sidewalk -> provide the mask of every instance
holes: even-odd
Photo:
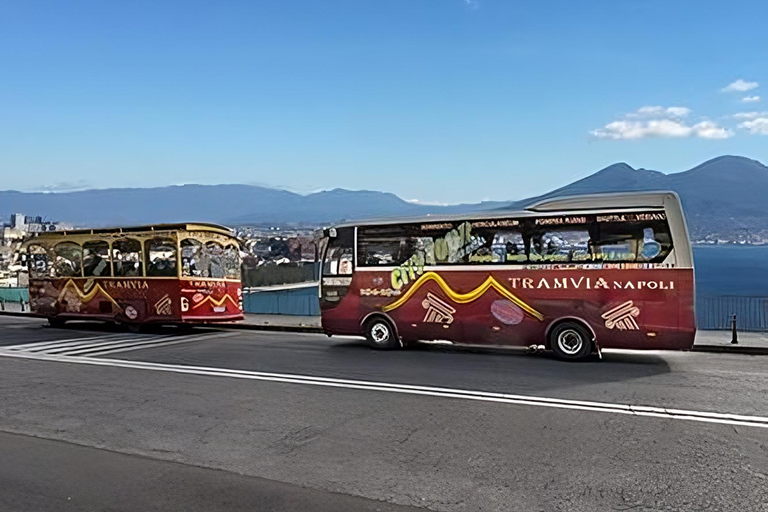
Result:
[[[320,318],[319,316],[304,316],[290,315],[268,314],[254,314],[246,313],[243,321],[237,323],[225,325],[228,328],[263,330],[288,331],[299,332],[322,332]]]
[[[714,352],[724,352],[754,354],[764,354],[768,355],[768,333],[764,332],[737,332],[737,336],[738,344],[731,344],[732,333],[725,330],[719,331],[698,330],[696,336],[693,351]]]

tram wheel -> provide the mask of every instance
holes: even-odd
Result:
[[[48,318],[48,323],[50,327],[55,328],[60,328],[64,326],[66,321],[66,320],[58,318]]]
[[[367,340],[370,347],[376,349],[391,349],[398,348],[400,345],[394,326],[390,321],[382,317],[375,317],[365,323],[364,332]]]
[[[549,335],[549,341],[550,347],[557,358],[562,360],[573,361],[583,360],[589,357],[592,351],[592,342],[590,333],[582,324],[575,322],[564,322],[555,326],[551,331]]]

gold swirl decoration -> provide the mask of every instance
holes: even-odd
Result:
[[[387,312],[398,308],[407,302],[416,292],[419,288],[429,281],[435,281],[444,293],[454,302],[460,304],[470,303],[482,296],[490,289],[494,289],[501,295],[518,306],[535,319],[542,321],[544,316],[539,312],[517,297],[491,276],[489,276],[481,285],[467,293],[458,293],[451,288],[439,274],[430,271],[424,274],[409,288],[405,294],[396,301],[384,306],[381,311]]]
[[[62,289],[57,298],[57,302],[61,302],[68,290],[73,292],[82,303],[89,303],[92,299],[98,295],[100,295],[106,298],[120,310],[122,309],[109,293],[98,283],[94,285],[88,293],[82,292],[77,286],[73,279],[69,279]]]

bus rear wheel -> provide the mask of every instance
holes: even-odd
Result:
[[[582,324],[575,322],[564,322],[555,326],[551,331],[549,335],[549,341],[550,347],[557,358],[562,360],[573,361],[583,360],[589,357],[592,351],[592,341],[589,331]]]
[[[376,349],[393,349],[399,347],[399,342],[394,327],[391,322],[384,318],[380,317],[376,317],[365,323],[364,332],[367,340],[370,347]]]

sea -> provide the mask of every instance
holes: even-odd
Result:
[[[697,293],[698,297],[737,296],[742,297],[768,297],[768,246],[716,245],[710,246],[693,246]]]

